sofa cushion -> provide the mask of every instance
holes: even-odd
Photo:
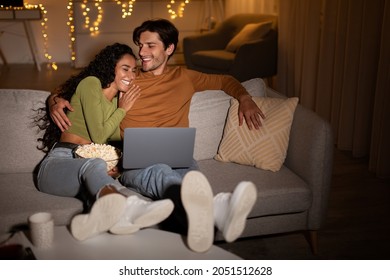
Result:
[[[232,192],[239,182],[244,181],[251,181],[256,185],[258,192],[258,199],[248,218],[289,213],[296,213],[308,210],[311,205],[312,195],[310,188],[301,178],[285,166],[282,166],[278,172],[272,172],[248,166],[232,163],[225,163],[210,159],[199,161],[198,163],[200,170],[208,179],[215,195],[220,192]]]
[[[222,140],[215,159],[225,162],[233,162],[241,164],[248,165],[267,170],[278,171],[284,162],[287,152],[290,131],[295,109],[298,103],[297,97],[287,99],[263,97],[253,97],[253,99],[266,116],[262,121],[262,125],[259,130],[254,129],[250,130],[246,125],[239,126],[238,122],[238,101],[234,99],[231,100],[231,105],[224,131]]]
[[[236,52],[240,46],[246,43],[248,43],[259,40],[268,33],[271,29],[273,23],[274,22],[270,21],[268,22],[256,23],[252,23],[246,24],[238,34],[237,34],[230,40],[225,49],[230,52]]]
[[[190,127],[197,127],[194,151],[194,157],[196,160],[209,159],[213,158],[217,152],[219,143],[220,143],[227,114],[230,104],[231,97],[222,91],[220,90],[206,90],[206,91],[195,93],[192,99],[190,108],[189,119]],[[266,86],[264,81],[259,78],[255,78],[242,83],[251,96],[266,96]]]
[[[0,201],[0,233],[12,231],[16,225],[22,227],[27,225],[27,218],[35,212],[46,211],[52,213],[54,217],[54,221],[56,225],[65,225],[69,224],[72,217],[76,214],[82,212],[83,208],[82,202],[76,198],[62,197],[46,194],[38,191],[34,186],[33,173],[15,173],[11,174],[1,174],[0,179],[1,192]]]
[[[14,89],[0,89],[0,102],[2,106],[0,113],[0,132],[1,153],[0,162],[0,173],[23,172],[32,172],[41,159],[44,157],[44,153],[37,149],[37,139],[42,134],[37,128],[33,126],[33,118],[35,114],[34,110],[45,105],[45,101],[48,96],[49,92],[45,91]],[[3,121],[5,120],[13,120],[11,121]]]

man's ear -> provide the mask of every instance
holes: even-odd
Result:
[[[174,51],[175,47],[174,44],[170,44],[167,48],[166,51],[168,55],[171,55]]]

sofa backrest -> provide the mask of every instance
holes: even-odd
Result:
[[[50,93],[46,91],[22,89],[0,89],[0,142],[1,146],[0,167],[0,173],[13,173],[32,172],[40,161],[44,156],[43,152],[37,149],[38,144],[37,140],[43,133],[33,124],[33,119],[36,114],[35,110],[44,106],[47,98]],[[194,158],[198,160],[213,158],[217,152],[222,136],[228,110],[230,106],[230,96],[220,90],[206,90],[206,91],[195,93],[192,99],[189,117],[190,126],[197,128],[195,143]],[[252,96],[266,96],[266,86],[263,80],[259,78],[256,78],[251,80],[243,82],[242,84]]]
[[[45,91],[18,89],[0,89],[0,146],[1,155],[0,158],[0,173],[11,173],[32,172],[41,159],[44,157],[44,153],[37,149],[38,144],[37,140],[42,133],[33,125],[33,118],[36,113],[34,110],[38,108],[43,107],[50,92]]]
[[[208,90],[201,92],[196,92],[192,99],[189,116],[189,126],[197,128],[195,141],[194,154],[194,158],[197,160],[210,159],[216,155],[221,140],[230,102],[231,97],[221,90]],[[252,96],[266,96],[266,86],[263,80],[259,78],[255,78],[244,82],[242,84]]]

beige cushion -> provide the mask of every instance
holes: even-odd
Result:
[[[191,103],[189,117],[190,127],[197,127],[195,142],[194,153],[195,160],[211,159],[217,154],[218,146],[221,140],[226,119],[230,104],[231,97],[221,90],[207,90],[202,92],[197,92],[193,97]],[[250,95],[255,96],[265,96],[267,88],[263,80],[259,78],[255,78],[242,83]]]
[[[245,43],[256,41],[260,39],[270,31],[272,24],[272,22],[264,22],[260,23],[252,23],[245,25],[241,31],[234,37],[233,37],[227,45],[225,49],[228,51],[232,52],[236,52],[239,47]]]
[[[254,166],[265,170],[278,171],[283,164],[286,156],[288,146],[290,130],[295,109],[299,100],[296,97],[283,99],[279,98],[259,97],[253,97],[253,99],[267,117],[262,122],[262,127],[258,130],[249,130],[246,124],[239,126],[238,121],[238,102],[234,99],[231,100],[231,106],[229,110],[228,117],[224,130],[223,137],[217,154],[214,159],[224,162],[232,162],[240,164]]]

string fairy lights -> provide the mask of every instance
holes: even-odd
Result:
[[[68,12],[68,18],[67,23],[69,30],[69,37],[70,41],[69,45],[71,60],[73,63],[76,59],[76,44],[74,10],[74,2],[78,2],[80,4],[81,12],[83,19],[83,27],[88,30],[91,36],[97,36],[100,31],[99,27],[103,19],[103,9],[101,4],[105,0],[68,0],[67,8]],[[0,9],[10,10],[27,9],[40,9],[42,15],[41,22],[42,33],[44,48],[43,47],[44,56],[51,68],[57,71],[58,67],[52,56],[48,51],[48,17],[46,8],[41,4],[36,5],[25,3],[23,7],[16,7],[10,6],[8,7],[0,6]],[[180,18],[184,16],[184,12],[186,5],[190,3],[190,0],[177,1],[173,0],[168,0],[167,9],[171,19],[173,20],[179,17]],[[129,0],[125,1],[117,0],[111,0],[121,7],[122,17],[124,19],[131,16],[133,13],[136,0]],[[92,15],[95,15],[95,19],[92,21]]]
[[[52,56],[49,54],[48,49],[48,35],[47,31],[48,27],[48,22],[47,11],[43,5],[41,4],[38,5],[41,10],[42,14],[42,19],[41,23],[42,29],[42,34],[44,42],[44,55],[45,57],[52,69],[57,70],[58,68],[57,64],[56,63],[52,61]]]
[[[42,34],[44,49],[43,47],[44,56],[46,59],[48,64],[52,69],[57,70],[58,68],[56,62],[52,61],[52,56],[49,54],[48,49],[48,32],[47,34],[48,27],[47,23],[48,23],[47,11],[43,5],[42,4],[32,5],[34,4],[23,3],[25,4],[21,7],[7,6],[0,6],[0,9],[5,10],[10,10],[14,11],[21,10],[37,10],[39,9],[41,13],[41,20]]]
[[[131,16],[133,12],[133,5],[136,0],[131,0],[126,2],[128,3],[123,3],[123,1],[121,1],[117,0],[116,3],[121,6],[122,10],[122,18],[125,19],[127,17]]]
[[[94,0],[93,6],[88,4],[88,0],[83,0],[82,5],[81,3],[82,14],[84,17],[84,27],[89,30],[91,35],[97,35],[99,32],[99,27],[102,21],[103,17],[103,10],[101,6],[101,4],[102,0]],[[94,7],[97,11],[97,15],[95,20],[91,23],[90,13],[91,11],[91,6]]]
[[[67,7],[68,13],[68,19],[67,24],[69,28],[69,34],[70,42],[69,47],[71,55],[71,60],[73,64],[76,59],[75,44],[76,43],[75,32],[74,17],[73,0],[69,0],[68,3]]]
[[[83,17],[83,27],[88,30],[91,36],[97,36],[100,30],[99,27],[103,19],[103,9],[102,5],[103,0],[68,0],[67,11],[68,9],[68,19],[67,24],[69,28],[69,34],[70,42],[69,46],[71,55],[71,61],[74,62],[76,61],[76,45],[75,26],[74,11],[76,7],[74,6],[74,2],[78,2],[81,9],[81,13]],[[172,20],[183,17],[184,15],[185,6],[190,3],[190,0],[185,0],[175,3],[179,1],[172,0],[168,0],[168,4],[167,7],[169,15]],[[109,0],[114,2],[121,7],[122,19],[129,17],[133,14],[134,9],[134,5],[137,0],[129,0],[125,1],[119,0]],[[91,18],[92,13],[97,14],[95,19],[92,23]]]
[[[168,12],[170,14],[170,18],[172,19],[176,19],[178,17],[183,17],[184,15],[185,6],[188,4],[189,4],[190,0],[181,1],[177,6],[177,11],[174,10],[174,5],[175,7],[176,1],[174,0],[170,0],[170,2],[167,6]]]

